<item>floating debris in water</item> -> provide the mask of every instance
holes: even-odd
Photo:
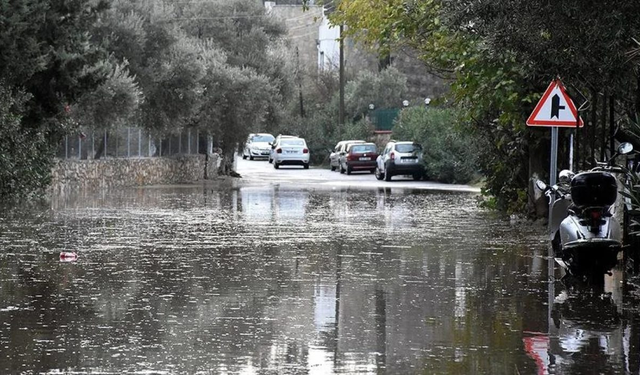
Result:
[[[61,252],[60,255],[60,261],[63,262],[73,262],[77,260],[77,253],[73,252]]]

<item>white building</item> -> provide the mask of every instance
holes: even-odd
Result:
[[[339,60],[339,41],[340,33],[339,26],[332,25],[329,20],[324,11],[323,12],[323,16],[319,28],[319,38],[317,42],[318,54],[318,69],[323,70],[327,69],[330,70],[339,68],[340,61]]]

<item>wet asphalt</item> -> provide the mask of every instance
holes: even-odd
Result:
[[[54,198],[48,207],[10,210],[0,214],[0,373],[201,374],[546,374],[637,373],[640,369],[638,294],[617,269],[600,290],[563,278],[557,266],[549,279],[545,227],[516,223],[478,206],[478,188],[445,185],[396,177],[392,182],[378,181],[369,173],[344,175],[324,169],[274,168],[265,161],[237,161],[242,179],[173,186],[159,186],[73,194]],[[77,259],[60,259],[60,252],[76,252]]]

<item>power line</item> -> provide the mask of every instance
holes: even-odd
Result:
[[[319,33],[317,32],[310,32],[305,34],[297,35],[289,37],[288,38],[289,39],[295,39],[307,36],[313,35],[317,35]],[[287,38],[287,37],[283,37],[286,38]]]
[[[199,20],[208,20],[231,19],[238,19],[243,18],[247,19],[252,18],[263,18],[266,16],[262,15],[234,15],[230,16],[224,16],[202,17],[179,17],[168,19],[166,20],[169,21],[178,21]]]
[[[265,14],[261,15],[239,14],[237,15],[220,16],[204,17],[179,17],[168,19],[166,21],[176,20],[180,21],[197,20],[208,20],[231,19],[243,19],[262,18],[266,18],[271,16]],[[301,26],[295,26],[292,28],[307,27],[307,25],[303,25]],[[284,21],[290,21],[298,18],[291,18],[289,19],[284,19]]]

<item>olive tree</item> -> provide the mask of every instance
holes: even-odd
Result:
[[[56,148],[64,136],[76,130],[74,122],[69,119],[68,110],[80,97],[106,81],[114,68],[103,45],[94,42],[90,36],[90,31],[108,4],[103,1],[75,0],[62,2],[40,0],[31,1],[17,0],[0,0],[0,77],[1,102],[0,117],[0,136],[2,140],[0,148],[0,195],[2,199],[14,197],[27,197],[44,190],[50,178],[51,167]]]

